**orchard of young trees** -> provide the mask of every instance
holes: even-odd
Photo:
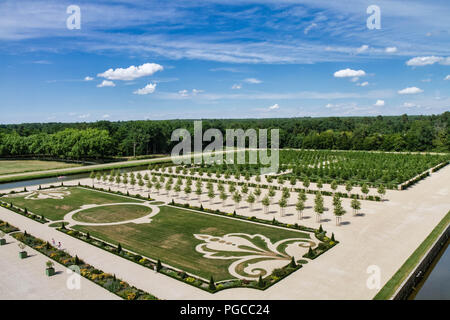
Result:
[[[298,178],[307,177],[312,181],[319,182],[331,183],[335,181],[340,184],[345,184],[346,181],[352,181],[360,185],[367,182],[371,185],[388,185],[392,187],[404,182],[441,163],[449,161],[450,157],[446,155],[418,154],[403,154],[371,152],[339,151],[318,150],[314,151],[306,150],[281,150],[280,155],[281,171],[288,171],[292,172],[286,176],[286,180],[293,176]]]
[[[450,155],[430,154],[424,154],[373,152],[318,150],[279,150],[280,158],[279,175],[275,177],[268,175],[266,178],[269,183],[275,178],[279,184],[295,185],[297,181],[302,181],[306,189],[310,182],[316,182],[319,189],[327,182],[334,191],[338,185],[347,185],[349,191],[354,186],[362,186],[366,184],[370,186],[394,188],[431,168],[449,161]],[[196,172],[202,176],[230,179],[230,177],[238,179],[243,178],[244,181],[249,181],[254,176],[257,182],[261,182],[260,169],[263,165],[259,163],[255,164],[237,164],[237,154],[233,154],[235,158],[233,163],[211,164],[196,164],[190,169],[191,173]],[[249,159],[249,154],[247,150],[244,158]],[[177,171],[182,170],[178,167]]]
[[[280,148],[360,150],[405,151],[425,151],[450,152],[450,111],[440,115],[422,116],[406,116],[348,117],[265,119],[213,119],[203,120],[203,132],[210,128],[216,128],[225,133],[225,129],[271,129],[276,128],[280,130]],[[170,142],[172,132],[178,128],[185,128],[193,133],[193,120],[170,120],[148,121],[130,121],[118,122],[100,121],[92,123],[44,123],[0,125],[0,157],[33,155],[38,156],[49,156],[69,159],[102,158],[113,156],[135,156],[159,153],[169,153],[177,142]]]

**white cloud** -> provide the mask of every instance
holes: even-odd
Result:
[[[115,87],[115,85],[113,81],[105,80],[103,80],[102,83],[97,85],[97,87]]]
[[[275,110],[280,108],[278,104],[275,104],[271,106],[270,105],[269,110]]]
[[[89,118],[91,116],[89,112],[88,114],[83,114],[78,116],[78,118],[83,119]]]
[[[84,81],[90,81],[94,80],[94,78],[89,76],[86,76],[84,79]]]
[[[450,57],[430,56],[424,56],[422,57],[415,57],[407,61],[406,64],[409,66],[421,66],[432,65],[436,63],[438,63],[444,65],[450,65]]]
[[[394,53],[398,51],[397,48],[398,47],[393,46],[395,47],[387,47],[385,50],[386,53]]]
[[[376,106],[384,106],[385,105],[385,101],[383,100],[377,100],[375,104],[373,105]]]
[[[149,83],[143,88],[137,90],[132,93],[136,94],[141,95],[146,95],[154,92],[157,84],[155,83]]]
[[[103,77],[110,80],[133,80],[142,77],[151,75],[158,71],[162,71],[164,69],[161,65],[153,63],[146,63],[137,67],[133,65],[125,69],[121,68],[113,69],[111,68],[106,71],[97,75],[100,77]]]
[[[405,107],[410,108],[414,107],[418,107],[420,106],[414,103],[408,102],[406,102],[402,105]]]
[[[192,89],[191,93],[187,90],[186,89],[178,91],[178,95],[182,97],[190,97],[195,96],[199,94],[204,92],[204,90],[194,89]]]
[[[363,45],[356,50],[357,54],[362,53],[368,50],[369,48],[369,46],[367,45]]]
[[[348,68],[346,69],[340,70],[335,72],[333,76],[337,78],[352,77],[352,78],[364,76],[366,75],[365,71],[361,70],[353,70]]]
[[[237,68],[223,67],[218,67],[220,68],[215,68],[209,69],[209,71],[214,72],[222,71],[225,72],[230,72],[235,73],[244,72],[242,71],[241,70]]]
[[[31,63],[38,64],[43,64],[47,65],[48,64],[52,64],[52,62],[45,60],[36,60],[38,61],[34,61]]]
[[[200,93],[204,92],[204,90],[193,89],[192,92],[193,95],[196,95]]]
[[[232,85],[231,89],[236,90],[238,90],[242,88],[242,85],[240,84],[233,84],[233,87]]]
[[[262,83],[262,81],[258,79],[254,78],[248,78],[244,80],[246,82],[252,84],[258,84]]]
[[[443,79],[446,80],[450,80],[450,75],[448,75]]]
[[[423,82],[430,82],[433,80],[429,78],[425,79],[420,80]]]
[[[366,82],[358,83],[357,82],[357,86],[364,87],[370,84],[368,83],[370,82],[364,81]]]
[[[178,91],[178,94],[184,97],[187,97],[188,95],[188,91],[184,89],[185,90],[182,90]]]
[[[415,94],[422,93],[423,91],[423,90],[417,87],[409,87],[398,91],[398,94],[403,94],[401,95],[408,94]]]
[[[316,23],[312,23],[307,27],[306,28],[305,27],[304,34],[308,34],[310,30],[317,27],[317,24]]]
[[[109,114],[105,114],[101,117],[104,119],[110,118],[110,115]]]

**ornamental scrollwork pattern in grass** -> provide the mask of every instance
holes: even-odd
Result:
[[[241,279],[255,280],[261,275],[263,277],[271,273],[274,269],[284,267],[291,261],[292,257],[297,260],[301,258],[308,250],[310,246],[315,247],[318,243],[306,238],[290,238],[281,240],[274,243],[264,235],[258,234],[251,235],[243,233],[231,233],[220,237],[204,234],[194,234],[194,237],[203,242],[196,246],[196,251],[202,254],[204,258],[212,259],[233,260],[228,269],[230,274],[235,277]]]
[[[59,188],[50,189],[44,190],[39,190],[28,192],[24,198],[24,199],[29,200],[39,200],[50,199],[61,200],[70,195],[71,193],[68,189],[67,187],[61,187]],[[5,197],[13,198],[15,197],[19,197],[23,196],[23,193],[17,193],[19,194],[14,194],[6,195]]]

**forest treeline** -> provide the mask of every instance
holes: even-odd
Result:
[[[216,128],[225,133],[225,129],[276,129],[280,129],[280,147],[287,148],[361,150],[404,151],[427,151],[450,152],[450,111],[439,115],[415,116],[339,117],[316,118],[254,119],[211,119],[203,120],[203,132],[209,128]],[[120,122],[100,121],[92,123],[40,123],[0,125],[0,157],[39,156],[46,156],[70,159],[97,159],[115,156],[125,156],[169,153],[176,142],[170,141],[173,130],[184,127],[193,133],[193,120],[146,120],[144,121],[128,121]]]

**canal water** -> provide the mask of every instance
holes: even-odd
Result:
[[[90,176],[90,173],[83,173],[81,174],[77,174],[58,177],[53,177],[36,179],[20,181],[8,183],[0,183],[0,193],[1,190],[18,188],[22,188],[28,186],[32,186],[48,184],[58,183],[86,178]],[[145,170],[149,166],[145,165],[144,166],[140,166],[124,168],[119,169],[122,172],[128,172],[132,171]],[[111,170],[106,170],[107,173]]]
[[[36,179],[21,181],[14,182],[8,183],[4,183],[0,184],[0,192],[2,191],[1,190],[17,188],[22,188],[28,186],[42,185],[46,184],[59,183],[66,181],[68,181],[85,178],[89,176],[89,175],[90,174],[87,173],[83,174],[79,174],[71,175],[60,177],[55,177]]]
[[[442,250],[440,254],[437,258],[433,265],[434,267],[428,271],[421,285],[418,287],[416,292],[412,295],[411,295],[410,299],[421,300],[450,300],[450,253],[447,249],[448,247],[448,243]]]

